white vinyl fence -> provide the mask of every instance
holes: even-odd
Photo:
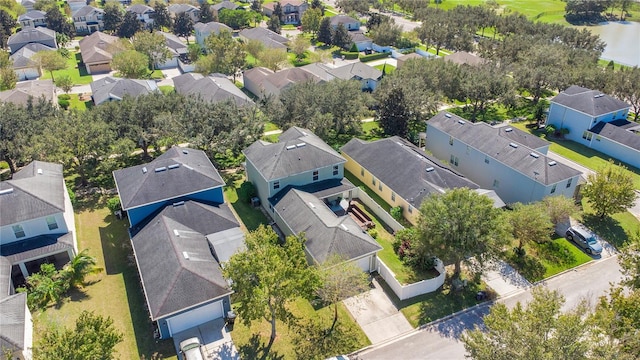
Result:
[[[378,272],[400,300],[408,299],[420,295],[436,291],[439,288],[444,284],[446,274],[442,263],[439,259],[434,267],[440,274],[440,275],[435,278],[419,281],[419,282],[406,285],[402,285],[396,280],[395,275],[386,265],[382,260],[378,259],[379,268]]]

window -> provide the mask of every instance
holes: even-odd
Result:
[[[557,184],[554,184],[551,189],[550,193],[552,194],[555,193]]]
[[[601,136],[598,135],[598,137],[597,135],[595,140],[597,141],[601,141]]]
[[[582,137],[582,138],[587,140],[589,141],[591,140],[593,135],[592,133],[588,131],[584,131]]]
[[[466,154],[468,155],[470,151],[470,147],[468,146],[466,146]]]
[[[375,177],[372,177],[372,185],[376,186],[374,185],[376,185],[376,181]]]
[[[571,178],[567,181],[566,188],[569,188],[571,186],[572,182],[572,178]]]
[[[337,176],[339,172],[339,168],[338,165],[334,165],[333,168],[333,173],[334,177],[336,174]]]
[[[16,238],[20,238],[25,237],[25,233],[23,227],[20,225],[15,225],[11,227],[13,228],[14,234]]]
[[[382,187],[383,189],[382,184],[380,181],[378,187],[379,191],[382,191]]]
[[[494,188],[498,188],[499,186],[499,180],[495,179],[494,178],[493,186]]]
[[[449,144],[452,145],[453,145],[453,138],[451,135],[449,139]]]
[[[395,202],[395,194],[396,193],[392,192],[391,197],[392,202]]]
[[[451,155],[450,159],[450,163],[456,166],[458,166],[458,157],[454,156],[455,155]]]
[[[414,206],[410,205],[408,207],[408,212],[411,213],[412,213],[413,209],[413,207]]]
[[[362,166],[360,172],[361,176],[364,176],[364,169]]]
[[[313,173],[313,181],[317,181],[319,178],[319,172],[318,170],[314,170]]]
[[[56,217],[50,216],[46,218],[46,220],[49,230],[53,230],[58,229],[58,225],[55,218]]]
[[[490,162],[489,158],[486,156],[485,157],[484,162],[487,164],[491,163]]]
[[[280,185],[279,180],[275,181],[274,180],[273,186],[274,191],[275,189],[279,189]]]

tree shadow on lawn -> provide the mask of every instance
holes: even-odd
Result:
[[[99,231],[104,259],[105,265],[105,270],[107,275],[120,274],[129,268],[130,260],[133,256],[128,233],[128,223],[126,219],[118,219],[110,213],[105,220],[109,224],[105,227],[100,227]]]
[[[590,213],[585,213],[582,218],[583,223],[610,244],[614,246],[618,250],[622,248],[628,239],[628,237],[624,229],[618,221],[608,216],[602,218]]]
[[[271,352],[267,345],[268,343],[265,344],[260,338],[259,334],[253,334],[249,340],[248,344],[241,345],[238,349],[241,358],[245,359],[278,360],[283,360],[284,356],[279,354],[276,352]]]

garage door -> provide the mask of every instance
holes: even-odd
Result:
[[[222,301],[217,301],[200,307],[173,317],[167,319],[168,328],[171,336],[176,333],[186,330],[212,320],[219,318],[223,316],[223,310]]]

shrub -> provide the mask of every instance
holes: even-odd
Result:
[[[58,98],[60,100],[70,100],[70,95],[66,94],[61,94],[63,95],[59,95]]]
[[[368,233],[372,238],[377,239],[378,233],[379,232],[375,229],[370,229],[369,228]]]
[[[346,59],[352,60],[353,59],[358,59],[359,53],[360,52],[352,52],[340,51],[340,55],[344,57]]]
[[[111,213],[115,213],[116,211],[121,210],[121,206],[119,197],[115,196],[107,200],[106,205],[108,209],[109,209]]]
[[[74,191],[69,185],[67,185],[67,189],[70,199],[70,201],[73,206],[77,205],[75,192]]]
[[[403,216],[403,211],[401,206],[397,206],[390,209],[390,214],[395,220],[400,221],[402,220]]]
[[[307,65],[311,63],[311,61],[307,59],[302,59],[304,60],[295,60],[292,62],[294,66],[294,67],[298,67]]]
[[[385,58],[389,57],[391,53],[387,52],[382,52],[384,53],[376,53],[368,55],[364,55],[360,57],[360,61],[362,62],[366,62],[376,60]]]
[[[58,101],[58,105],[62,108],[66,110],[70,105],[70,101],[68,100],[59,99]]]
[[[359,51],[356,44],[354,43],[353,43],[349,51],[352,52],[359,52]]]

